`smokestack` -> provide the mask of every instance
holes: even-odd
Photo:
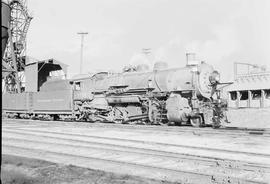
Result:
[[[196,60],[196,54],[194,53],[186,53],[186,62],[187,62],[186,64],[187,66],[191,66],[198,65],[198,60]]]

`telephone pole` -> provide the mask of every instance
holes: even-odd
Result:
[[[83,46],[84,36],[88,34],[88,32],[78,32],[77,34],[81,35],[81,46],[80,61],[80,74],[82,74],[82,70],[83,60]]]

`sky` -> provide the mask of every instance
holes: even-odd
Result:
[[[186,52],[195,52],[198,60],[207,62],[215,67],[221,74],[223,81],[232,80],[233,76],[233,62],[247,62],[266,66],[270,71],[270,0],[78,0],[74,1],[66,0],[27,0],[30,14],[34,17],[30,25],[27,37],[27,55],[39,59],[53,58],[69,65],[67,76],[71,77],[79,73],[80,67],[80,48],[81,40],[77,32],[89,32],[84,41],[83,73],[102,71],[121,71],[125,65],[149,62],[151,64],[158,61],[167,62],[170,67],[182,67],[186,65]],[[151,48],[151,52],[147,57],[141,53],[143,48]]]

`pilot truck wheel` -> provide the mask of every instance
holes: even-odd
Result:
[[[194,117],[190,118],[190,122],[193,127],[201,127],[202,125],[202,120],[201,116],[197,116],[199,117]]]

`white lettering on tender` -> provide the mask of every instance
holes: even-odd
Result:
[[[44,100],[37,100],[37,102],[60,102],[65,100],[63,99],[48,99]]]

